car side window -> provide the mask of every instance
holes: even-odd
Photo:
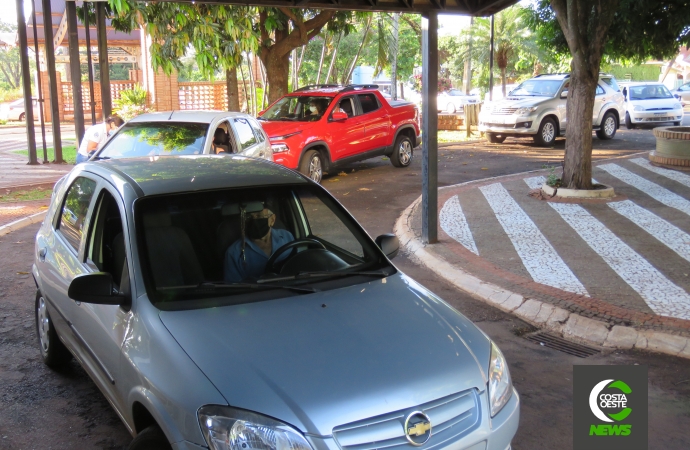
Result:
[[[84,229],[87,213],[97,184],[94,180],[84,177],[77,177],[67,191],[61,212],[61,216],[58,228],[60,232],[75,251],[79,252],[80,243],[84,236]]]
[[[603,95],[605,94],[605,90],[599,85],[597,83],[596,91],[596,95]]]
[[[119,286],[123,275],[128,276],[125,270],[126,260],[126,253],[123,224],[118,203],[107,189],[102,189],[99,195],[98,202],[95,207],[86,250],[86,263],[91,265],[99,271],[110,273],[115,283]]]
[[[379,109],[379,105],[375,95],[373,94],[359,94],[358,96],[362,109],[362,113],[365,114],[372,112]]]
[[[252,128],[256,137],[258,142],[264,142],[266,139],[264,132],[261,126],[257,121],[250,117],[249,121]]]
[[[690,91],[690,84],[686,84],[681,86],[677,89],[680,91]]]
[[[338,107],[334,109],[334,112],[338,111],[338,109],[346,113],[348,117],[352,117],[356,115],[356,109],[355,109],[352,97],[347,97],[340,100]]]
[[[248,120],[244,118],[236,118],[233,120],[235,129],[240,145],[244,151],[245,150],[253,145],[257,144],[257,139]]]

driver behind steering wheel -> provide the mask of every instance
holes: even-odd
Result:
[[[266,207],[261,211],[247,214],[243,234],[241,238],[230,245],[225,254],[224,271],[224,280],[229,283],[238,282],[250,279],[257,279],[265,273],[267,263],[273,252],[285,244],[296,240],[290,231],[282,229],[273,229],[276,219],[275,214]],[[288,257],[289,252],[285,252],[275,262],[282,261]]]

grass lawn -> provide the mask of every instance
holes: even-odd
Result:
[[[67,163],[72,164],[76,163],[76,146],[65,146],[62,150],[63,158]],[[43,149],[41,145],[37,145],[37,155],[39,161],[43,161]],[[54,158],[53,148],[47,148],[48,160],[53,162]],[[21,155],[28,157],[28,150],[17,150],[12,152]]]
[[[46,199],[50,198],[52,191],[51,189],[42,189],[39,188],[31,190],[13,192],[9,194],[4,195],[0,195],[0,203],[20,202],[38,200]]]

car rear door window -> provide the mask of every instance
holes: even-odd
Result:
[[[601,86],[597,84],[596,91],[596,95],[604,95],[605,93],[604,89]]]
[[[86,216],[97,185],[96,181],[85,177],[77,177],[67,192],[61,212],[61,216],[59,226],[59,231],[74,250],[78,253],[81,242],[84,236]]]
[[[260,124],[254,119],[252,118],[248,118],[249,122],[253,130],[258,142],[264,142],[266,139],[264,132]]]
[[[365,114],[372,112],[379,109],[379,105],[375,95],[373,94],[359,94],[358,96],[362,109],[362,113]]]
[[[237,133],[239,143],[243,151],[254,145],[257,144],[257,139],[248,120],[244,118],[235,118],[233,121],[235,130]]]

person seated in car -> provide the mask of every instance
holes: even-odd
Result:
[[[229,153],[228,145],[226,145],[227,139],[227,135],[225,131],[221,128],[217,128],[214,134],[214,138],[212,144],[212,150],[214,154],[218,154]]]
[[[309,101],[309,108],[305,116],[310,120],[318,120],[322,116],[323,112],[323,106],[321,102],[317,100],[313,99]]]
[[[246,215],[244,235],[230,246],[225,253],[224,272],[224,281],[229,282],[237,282],[248,280],[257,279],[265,273],[267,263],[273,252],[282,246],[294,240],[294,236],[287,230],[273,228],[276,221],[276,216],[271,210],[265,208],[261,211]],[[281,261],[288,257],[290,252],[285,252],[276,261]]]

